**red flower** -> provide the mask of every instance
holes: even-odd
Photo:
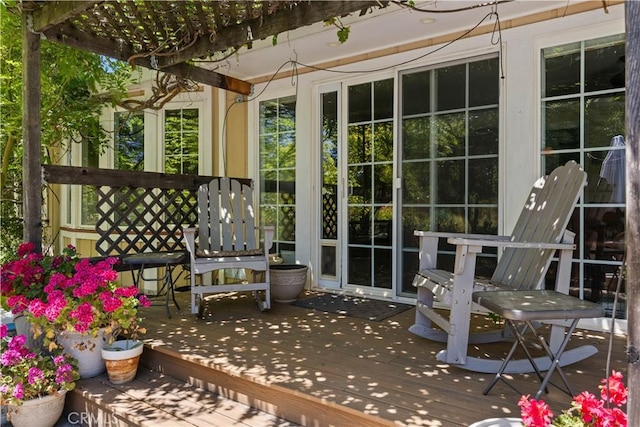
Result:
[[[544,427],[549,426],[553,415],[548,406],[545,402],[529,398],[529,394],[521,397],[518,403],[521,409],[521,415],[524,424],[529,427]]]
[[[620,407],[627,402],[627,390],[622,381],[622,374],[614,371],[608,379],[604,379],[599,387],[601,391],[602,400],[598,398],[590,392],[584,391],[574,398],[572,402],[572,408],[564,412],[553,421],[553,416],[545,402],[532,399],[528,396],[522,396],[518,403],[521,409],[522,424],[527,427],[545,427],[555,425],[582,427],[586,426],[595,427],[627,427],[627,415]],[[616,407],[609,407],[613,403]]]
[[[603,379],[600,387],[602,399],[609,402],[614,403],[617,407],[627,403],[627,391],[622,382],[622,373],[613,370],[608,379]]]

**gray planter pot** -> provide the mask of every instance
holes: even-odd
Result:
[[[269,267],[270,277],[270,289],[272,298],[277,302],[282,303],[287,303],[295,301],[306,286],[308,267],[304,265],[292,264],[282,264],[280,265],[273,265]]]

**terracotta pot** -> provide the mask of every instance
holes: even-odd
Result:
[[[63,412],[67,390],[65,389],[57,394],[24,401],[22,405],[7,405],[7,420],[11,422],[14,427],[53,427],[57,422]]]
[[[138,340],[120,340],[102,348],[102,358],[104,359],[109,380],[112,384],[124,384],[133,381],[136,375],[139,362],[144,347],[142,342]]]

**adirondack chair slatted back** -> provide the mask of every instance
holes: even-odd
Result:
[[[253,192],[251,187],[235,179],[223,177],[212,180],[209,184],[202,184],[198,189],[199,225],[198,240],[200,248],[212,251],[237,251],[258,249],[255,232],[255,212],[253,208]]]
[[[586,174],[577,162],[571,161],[565,165],[557,168],[547,177],[540,178],[534,185],[511,235],[511,241],[530,242],[558,243],[562,240],[563,235],[586,180]],[[535,289],[544,277],[551,262],[555,250],[506,248],[492,277],[492,282],[513,288],[522,289]]]

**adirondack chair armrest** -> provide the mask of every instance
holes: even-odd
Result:
[[[522,242],[499,239],[486,239],[464,238],[457,238],[449,238],[448,240],[449,244],[458,245],[482,247],[486,246],[491,247],[513,248],[536,249],[545,249],[568,250],[575,250],[575,244],[563,243],[533,242]]]
[[[508,236],[477,234],[458,233],[448,232],[435,232],[429,231],[415,230],[414,235],[419,237],[436,238],[460,238],[469,239],[488,240],[507,241],[511,238]]]
[[[419,270],[421,271],[426,269],[435,268],[437,264],[437,256],[438,242],[440,238],[452,238],[475,239],[486,241],[496,240],[501,241],[509,241],[509,236],[503,236],[476,234],[472,234],[445,232],[438,232],[415,230],[413,234],[419,238]]]
[[[182,231],[183,233],[183,238],[192,261],[195,260],[196,254],[196,249],[195,238],[197,233],[198,227],[184,227]]]
[[[264,235],[264,253],[268,255],[269,251],[273,244],[273,240],[275,233],[275,226],[262,226],[264,227],[260,227]]]

